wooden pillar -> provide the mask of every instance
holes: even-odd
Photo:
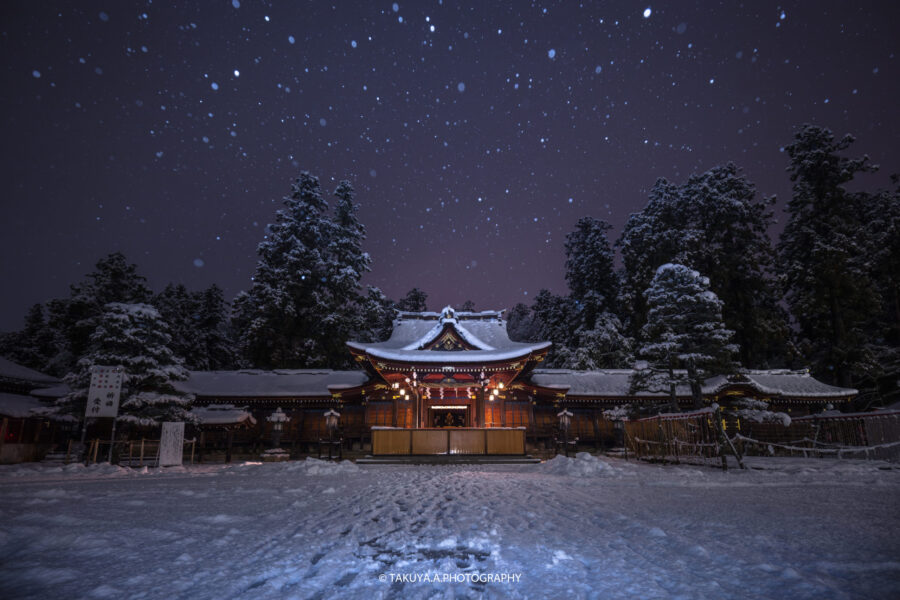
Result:
[[[506,427],[506,416],[505,403],[505,399],[501,398],[499,400],[499,406],[501,414],[501,420],[500,427]]]
[[[398,427],[398,400],[395,396],[392,399],[392,427]]]
[[[599,450],[600,448],[601,439],[599,423],[598,411],[595,407],[592,411],[592,417],[593,425],[595,440],[595,449]]]
[[[477,409],[478,415],[477,417],[478,421],[475,427],[486,427],[485,410],[485,397],[486,389],[484,386],[480,386],[480,390],[478,394],[476,394]]]

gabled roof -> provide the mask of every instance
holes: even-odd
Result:
[[[778,370],[744,370],[733,376],[720,375],[707,380],[702,387],[703,395],[714,395],[729,387],[746,385],[765,395],[799,398],[826,398],[849,397],[858,394],[857,390],[832,386],[817,380],[806,371]],[[536,369],[531,376],[531,382],[542,387],[568,389],[567,396],[618,397],[629,397],[632,369],[612,369],[585,371],[558,369]],[[679,385],[676,389],[676,395],[686,397],[692,395],[688,385]],[[638,392],[638,396],[660,397],[667,396],[666,392]]]
[[[431,312],[400,312],[394,323],[391,339],[380,343],[346,342],[351,349],[382,360],[419,363],[486,363],[523,358],[534,352],[540,352],[549,348],[551,342],[527,343],[513,342],[508,335],[505,321],[502,317],[502,311],[458,312],[448,306],[441,313]],[[449,350],[430,348],[447,334],[459,340],[459,349]]]
[[[59,383],[59,379],[54,377],[23,366],[13,362],[0,356],[0,378],[16,380],[31,383],[37,385],[49,385]]]
[[[827,384],[816,379],[804,370],[781,370],[743,370],[738,374],[730,377],[718,376],[707,380],[703,388],[704,393],[713,394],[731,385],[744,384],[748,385],[762,394],[792,397],[846,397],[858,395],[857,389],[837,387]]]
[[[615,397],[631,397],[630,386],[633,369],[610,369],[583,371],[563,369],[535,369],[531,376],[530,381],[538,386],[563,390],[567,390],[566,396]],[[636,394],[643,397],[668,397],[668,392],[658,392],[643,391]],[[681,385],[676,388],[677,396],[690,396],[691,392],[689,386]]]
[[[0,415],[18,419],[39,416],[31,411],[45,408],[44,404],[35,398],[26,395],[0,392]]]
[[[192,408],[191,412],[198,420],[200,425],[237,425],[245,423],[252,425],[256,425],[256,420],[251,413],[244,409],[227,404],[215,404],[204,407],[196,407]]]

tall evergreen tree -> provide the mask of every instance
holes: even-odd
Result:
[[[507,329],[510,339],[514,341],[525,342],[532,342],[539,341],[539,334],[537,330],[538,326],[536,322],[531,308],[527,305],[523,303],[517,303],[509,312],[507,316]]]
[[[43,372],[48,372],[52,359],[56,354],[56,347],[61,341],[46,320],[44,308],[41,304],[34,304],[29,310],[25,318],[25,325],[23,330],[9,333],[0,337],[0,355],[24,366]]]
[[[614,312],[616,299],[618,295],[619,281],[614,269],[614,255],[606,233],[613,228],[605,221],[589,217],[583,217],[577,222],[575,230],[567,235],[565,244],[566,262],[566,280],[572,297],[583,303],[590,295],[595,298],[596,308],[602,311]]]
[[[340,182],[334,193],[337,200],[333,231],[328,249],[332,273],[325,285],[330,289],[331,310],[324,324],[326,329],[325,350],[332,367],[352,367],[351,357],[345,346],[345,342],[364,326],[361,320],[366,300],[360,293],[360,280],[364,273],[371,270],[371,257],[361,248],[366,236],[365,228],[358,218],[358,206],[354,201],[354,191],[350,183],[345,180]]]
[[[793,193],[787,207],[789,218],[778,246],[780,265],[786,292],[786,299],[798,328],[798,341],[805,357],[812,360],[815,374],[837,385],[850,386],[854,381],[877,369],[874,358],[867,348],[866,323],[870,315],[879,311],[880,297],[871,277],[872,267],[867,253],[871,248],[864,195],[848,191],[845,187],[857,174],[874,170],[867,157],[851,158],[840,155],[855,141],[848,135],[837,141],[829,129],[805,124],[796,134],[793,143],[784,148],[791,161],[788,169],[793,185]]]
[[[536,296],[533,310],[539,333],[554,343],[547,357],[548,366],[581,369],[622,367],[631,362],[632,343],[623,333],[623,326],[615,312],[619,283],[614,269],[613,252],[606,234],[612,228],[607,222],[589,217],[578,220],[575,230],[567,235],[565,246],[566,259],[566,277],[570,290],[569,297],[560,297],[543,290]]]
[[[428,294],[416,287],[415,287],[408,291],[404,298],[395,303],[398,310],[410,312],[422,312],[427,311],[427,300]]]
[[[460,307],[459,310],[463,312],[475,312],[476,308],[474,301],[470,300],[466,300]]]
[[[137,266],[128,263],[123,254],[116,252],[98,261],[94,271],[88,274],[82,282],[71,286],[69,298],[51,300],[46,305],[46,312],[38,306],[32,307],[28,315],[25,329],[6,337],[2,350],[7,354],[16,355],[18,347],[24,349],[19,360],[31,367],[56,376],[63,376],[74,368],[78,359],[83,355],[105,305],[110,302],[144,302],[150,299],[151,293],[143,277],[137,274]]]
[[[78,362],[75,370],[64,378],[72,391],[59,402],[61,412],[78,415],[83,414],[91,379],[91,367],[96,366],[123,366],[125,371],[120,401],[119,421],[145,426],[153,426],[165,421],[194,421],[189,411],[193,396],[175,390],[174,383],[187,378],[187,372],[168,346],[171,340],[166,323],[155,308],[146,304],[108,303],[97,320],[97,327],[90,337],[87,351]]]
[[[651,191],[648,204],[641,212],[631,216],[618,243],[622,251],[625,279],[622,296],[624,305],[631,308],[628,317],[631,332],[637,333],[646,321],[647,308],[643,294],[659,265],[671,262],[687,265],[711,278],[714,293],[724,302],[723,317],[727,326],[735,332],[735,340],[741,348],[740,361],[747,366],[764,367],[783,364],[785,360],[787,328],[785,315],[779,306],[774,273],[774,252],[767,231],[771,223],[773,198],[758,199],[754,185],[743,176],[734,164],[729,163],[692,176],[682,186],[660,179]]]
[[[237,361],[237,351],[233,340],[231,336],[229,318],[229,307],[224,297],[224,291],[214,284],[208,288],[195,294],[195,302],[197,306],[197,317],[196,328],[198,335],[199,354],[188,366],[192,369],[201,370],[225,370],[235,368]]]
[[[168,345],[175,355],[183,360],[186,367],[190,369],[196,369],[196,359],[201,352],[200,347],[198,324],[199,315],[195,296],[182,284],[168,284],[162,291],[154,297],[153,304],[166,323],[171,334],[171,340]]]
[[[728,373],[733,367],[731,357],[739,348],[730,342],[734,333],[725,327],[722,317],[722,302],[710,289],[709,280],[685,265],[665,264],[658,268],[655,276],[645,293],[648,309],[648,319],[642,330],[638,356],[648,362],[646,368],[637,370],[632,381],[632,390],[667,391],[670,395],[670,405],[677,410],[676,386],[685,382],[690,386],[695,407],[700,408],[702,401],[701,387],[704,380],[712,375]]]
[[[358,315],[362,302],[358,289],[361,276],[369,267],[370,257],[360,249],[365,235],[364,229],[357,219],[352,187],[343,181],[334,194],[339,198],[334,220],[328,213],[328,205],[322,196],[318,179],[305,171],[292,185],[290,196],[284,198],[285,208],[276,213],[276,222],[268,226],[266,238],[258,246],[259,259],[253,284],[248,292],[239,294],[235,301],[236,323],[242,333],[241,344],[245,357],[253,365],[266,368],[333,367],[348,366],[350,358],[343,344],[359,325]]]
[[[385,341],[390,337],[393,330],[393,322],[397,312],[395,303],[391,300],[377,287],[369,286],[363,304],[362,313],[363,317],[361,326],[355,331],[354,339],[366,342],[378,342]]]
[[[242,331],[241,346],[246,357],[253,365],[263,368],[292,368],[326,366],[327,355],[320,343],[324,333],[323,323],[331,306],[331,300],[325,284],[333,272],[326,253],[333,227],[326,214],[328,206],[322,196],[318,179],[304,171],[291,187],[291,194],[283,199],[284,208],[276,212],[276,222],[268,226],[267,234],[258,247],[259,260],[250,290],[235,299],[235,308]]]
[[[900,176],[892,175],[894,189],[864,195],[865,215],[869,264],[869,273],[880,299],[880,309],[871,314],[865,326],[867,351],[875,361],[875,369],[870,372],[870,382],[862,382],[863,387],[873,387],[886,406],[900,400]]]

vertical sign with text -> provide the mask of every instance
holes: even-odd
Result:
[[[182,465],[183,457],[184,435],[185,422],[162,422],[161,439],[159,449],[159,467],[172,466],[178,466]]]
[[[118,413],[121,390],[123,379],[123,371],[122,367],[100,366],[94,366],[92,369],[91,380],[86,407],[85,418],[110,417],[115,418]]]

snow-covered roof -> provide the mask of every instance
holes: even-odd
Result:
[[[633,370],[629,369],[611,369],[584,371],[561,369],[535,369],[530,378],[531,382],[539,386],[548,388],[567,389],[567,396],[574,396],[626,397],[631,396],[630,387]],[[637,396],[660,397],[668,396],[668,392],[639,392]],[[678,396],[690,396],[690,390],[688,386],[678,386],[677,390]]]
[[[251,413],[242,408],[238,408],[229,404],[214,404],[204,407],[194,407],[190,412],[197,418],[200,425],[233,425],[247,422],[252,425],[256,425],[256,420]]]
[[[37,384],[52,384],[60,382],[57,378],[23,366],[13,362],[0,356],[0,378],[4,378],[31,382]]]
[[[34,389],[30,391],[30,395],[41,398],[52,399],[61,398],[69,393],[71,390],[68,385],[63,383],[59,385],[43,388]]]
[[[318,397],[331,395],[329,388],[344,389],[364,384],[369,379],[363,371],[339,371],[323,369],[279,370],[267,371],[246,369],[235,371],[191,371],[188,380],[177,382],[175,387],[181,391],[207,397]]]
[[[346,342],[349,347],[380,359],[406,362],[449,363],[484,363],[515,359],[550,347],[551,342],[527,343],[514,342],[508,337],[506,321],[502,317],[502,311],[463,312],[447,307],[441,313],[431,312],[401,312],[394,322],[392,334],[387,341],[378,343]],[[427,346],[435,342],[446,329],[452,329],[460,339],[474,348],[460,351],[442,350],[425,350]]]
[[[33,397],[26,395],[0,392],[0,415],[13,418],[24,418],[38,416],[32,414],[32,409],[41,409],[45,407],[40,401]]]
[[[707,381],[704,386],[704,393],[714,394],[728,386],[741,383],[749,385],[762,394],[792,397],[841,397],[854,396],[859,393],[856,389],[836,387],[817,380],[804,370],[799,371],[783,370],[743,370],[735,377],[718,376]]]
[[[857,394],[857,390],[832,386],[817,380],[805,371],[775,370],[745,370],[736,376],[716,376],[706,381],[702,389],[703,395],[713,395],[730,386],[742,384],[750,386],[765,395],[800,398],[807,397],[816,398],[853,396]],[[630,382],[633,370],[629,369],[613,369],[589,371],[581,371],[558,369],[536,369],[531,376],[531,382],[542,387],[563,389],[568,388],[567,396],[630,397]],[[690,388],[686,385],[679,385],[676,391],[679,396],[691,396]],[[639,392],[638,396],[666,396],[667,392]]]

